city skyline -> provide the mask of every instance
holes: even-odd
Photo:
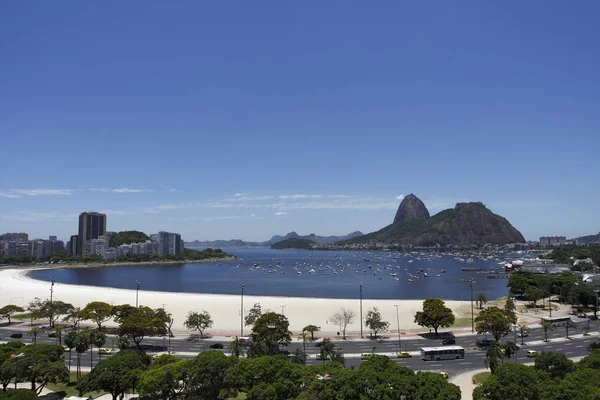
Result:
[[[186,1],[176,5],[152,2],[87,4],[75,2],[64,8],[48,2],[34,7],[19,2],[8,4],[0,15],[0,34],[14,39],[1,44],[3,60],[0,78],[0,134],[4,172],[0,181],[0,232],[28,231],[33,238],[57,235],[66,242],[77,230],[76,217],[83,210],[95,210],[111,217],[111,230],[178,231],[188,240],[241,239],[255,242],[292,231],[302,234],[343,235],[356,230],[368,233],[390,224],[403,194],[416,193],[433,214],[463,201],[480,201],[510,221],[529,240],[558,235],[572,238],[600,231],[597,150],[600,146],[600,116],[596,111],[600,86],[597,76],[600,4],[588,0],[574,4],[541,2],[404,4],[389,1],[377,7],[337,3],[204,4]]]

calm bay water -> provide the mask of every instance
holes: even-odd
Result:
[[[49,281],[53,278],[62,283],[135,289],[137,279],[141,284],[141,290],[200,293],[239,294],[242,281],[247,295],[337,298],[359,298],[359,284],[363,282],[363,299],[421,299],[432,297],[455,300],[466,300],[470,298],[468,279],[475,278],[474,293],[483,292],[491,299],[507,295],[506,278],[490,279],[484,273],[466,272],[461,268],[482,268],[484,272],[496,267],[506,259],[514,259],[517,255],[508,255],[492,260],[475,259],[468,262],[460,256],[372,251],[317,251],[273,250],[266,248],[232,248],[223,250],[240,258],[236,260],[214,263],[195,263],[175,265],[122,266],[95,268],[74,268],[32,271],[31,278]]]

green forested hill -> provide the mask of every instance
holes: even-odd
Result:
[[[114,234],[110,236],[110,240],[109,245],[111,247],[117,247],[123,244],[127,244],[139,242],[143,242],[149,239],[149,236],[142,232],[133,230],[134,231],[121,231]]]

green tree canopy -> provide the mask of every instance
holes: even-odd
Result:
[[[373,333],[376,339],[378,332],[386,332],[389,328],[389,322],[383,320],[380,312],[377,307],[375,307],[368,311],[365,320],[365,324]]]
[[[314,340],[314,334],[315,332],[319,332],[321,329],[320,327],[312,324],[305,326],[302,331],[311,333],[311,340]]]
[[[543,352],[535,358],[535,363],[534,365],[536,369],[548,373],[553,378],[555,377],[564,378],[567,373],[574,371],[576,367],[574,362],[568,359],[565,355],[551,352]]]
[[[122,315],[118,317],[119,324],[118,331],[119,336],[123,336],[133,340],[138,349],[141,350],[140,342],[147,336],[156,336],[165,335],[167,330],[160,314],[156,311],[148,307],[142,306],[138,308],[129,309]]]
[[[248,315],[245,316],[244,319],[245,326],[253,326],[256,321],[262,314],[262,309],[260,303],[255,303],[251,309],[249,310]]]
[[[543,373],[530,367],[524,365],[513,363],[506,363],[499,366],[493,375],[489,377],[479,386],[473,392],[473,399],[482,400],[482,399],[493,400],[540,400],[545,399],[544,395],[545,377]]]
[[[183,366],[182,377],[185,387],[187,399],[209,400],[221,398],[218,396],[225,388],[225,381],[229,368],[236,362],[236,358],[226,356],[222,352],[216,351],[211,351],[200,354],[188,362]]]
[[[207,311],[203,310],[202,312],[189,312],[185,321],[184,320],[184,324],[188,329],[193,330],[200,332],[201,339],[203,336],[203,332],[208,328],[212,327],[213,323],[212,319],[210,315]]]
[[[152,400],[169,400],[178,398],[183,392],[184,386],[182,381],[183,377],[183,371],[186,361],[182,359],[177,359],[168,355],[163,355],[154,360],[148,369],[141,374],[140,382],[138,386],[141,395],[145,398]]]
[[[26,310],[25,309],[17,305],[7,305],[1,308],[0,309],[0,317],[8,319],[9,323],[10,326],[11,323],[11,318],[12,314],[19,312],[23,312]]]
[[[98,325],[98,330],[102,330],[102,323],[108,321],[112,316],[112,311],[113,307],[109,304],[104,302],[96,301],[87,304],[84,308],[79,311],[79,316],[84,320],[88,320],[92,321]]]
[[[511,332],[511,325],[512,321],[507,317],[503,311],[497,307],[490,307],[481,311],[475,319],[475,328],[478,333],[490,333],[497,340]]]
[[[448,327],[455,323],[455,317],[451,309],[445,306],[445,302],[443,300],[435,298],[429,298],[423,301],[423,311],[418,311],[415,316],[415,321],[418,325],[434,329],[437,337],[439,327]]]
[[[284,315],[273,312],[269,312],[260,316],[253,325],[251,337],[254,342],[267,344],[269,348],[268,353],[273,354],[277,348],[277,344],[289,344],[291,341],[291,332],[289,332],[289,321]]]

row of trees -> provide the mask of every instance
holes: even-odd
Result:
[[[530,302],[534,305],[540,300],[544,300],[552,296],[559,296],[560,302],[565,302],[576,307],[592,307],[597,314],[595,286],[593,284],[581,283],[576,275],[570,272],[563,272],[559,274],[537,274],[525,271],[512,273],[508,282],[508,286],[512,295]]]
[[[536,357],[534,366],[529,366],[513,363],[505,363],[497,367],[494,374],[487,378],[484,383],[475,389],[473,393],[473,399],[482,400],[526,399],[531,400],[586,400],[600,398],[600,351],[596,350],[576,364],[561,354],[553,353],[542,353]]]

